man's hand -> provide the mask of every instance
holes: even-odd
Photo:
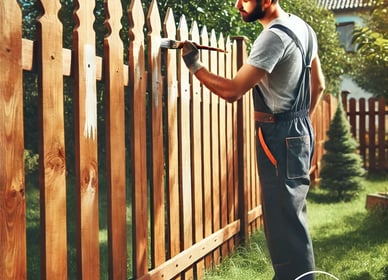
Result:
[[[199,51],[197,47],[190,41],[185,41],[183,45],[182,52],[182,57],[186,65],[191,73],[194,74],[200,69],[204,67],[199,61]]]

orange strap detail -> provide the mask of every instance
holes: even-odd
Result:
[[[271,162],[274,166],[276,169],[277,167],[277,161],[276,159],[271,152],[264,139],[263,134],[260,126],[258,130],[258,135],[261,146],[262,146],[265,153]]]

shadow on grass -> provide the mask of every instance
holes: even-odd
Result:
[[[387,213],[376,211],[356,216],[345,216],[342,223],[338,226],[342,226],[344,230],[338,235],[333,234],[326,237],[319,237],[314,241],[315,252],[319,260],[321,254],[323,259],[330,255],[333,261],[330,265],[335,266],[339,263],[344,266],[343,271],[348,270],[347,274],[351,274],[348,279],[357,280],[388,279],[388,262],[376,264],[381,275],[377,276],[374,272],[366,271],[361,271],[362,267],[350,267],[356,263],[358,259],[369,255],[372,259],[374,255],[383,254],[384,249],[381,248],[387,243],[388,229],[388,217]],[[333,224],[322,226],[318,231],[328,232],[333,226]],[[372,261],[370,258],[364,261]]]

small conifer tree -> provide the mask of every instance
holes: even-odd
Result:
[[[335,197],[339,200],[349,199],[356,196],[358,191],[362,189],[362,178],[365,174],[361,157],[356,151],[358,144],[351,134],[350,125],[345,116],[344,110],[341,102],[340,101],[335,114],[327,133],[328,138],[324,145],[326,152],[322,158],[323,162],[323,166],[320,173],[321,181],[320,188],[336,192],[335,193]]]

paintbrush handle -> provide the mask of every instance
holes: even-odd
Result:
[[[227,52],[224,50],[219,48],[208,46],[201,45],[194,42],[192,42],[198,49],[211,50],[219,52]]]

